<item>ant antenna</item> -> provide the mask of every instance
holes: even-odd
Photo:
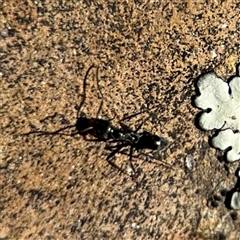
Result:
[[[86,98],[86,92],[87,78],[91,69],[94,67],[94,63],[92,66],[90,66],[86,73],[86,74],[83,81],[83,94],[82,94],[83,96],[81,102],[78,107],[77,112],[77,119],[80,117],[79,114],[84,103]]]
[[[101,98],[101,102],[96,116],[97,119],[99,115],[103,105],[103,100],[104,98],[102,93],[101,90],[99,83],[98,72],[99,74],[99,67],[97,67],[96,76],[97,82],[97,86],[100,93]]]
[[[76,127],[76,124],[72,124],[74,125],[68,125],[70,126],[63,127],[55,131],[50,132],[46,131],[32,131],[27,133],[21,134],[24,135],[37,134],[39,136],[43,135],[50,134],[54,135],[59,133],[64,130]],[[77,118],[79,118],[79,113],[85,101],[86,97],[86,81],[90,71],[94,66],[94,64],[91,66],[90,66],[85,75],[83,82],[83,97],[79,106],[77,110]],[[75,132],[70,135],[73,136],[77,134],[79,132]],[[61,135],[64,135],[69,136],[68,134],[61,133]],[[102,96],[100,89],[99,90]],[[101,102],[101,104],[100,107],[102,104]]]

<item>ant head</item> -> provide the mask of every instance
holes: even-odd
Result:
[[[149,135],[148,148],[154,150],[161,150],[165,148],[169,144],[168,140],[165,139],[165,138],[157,136],[158,135]]]
[[[157,146],[156,150],[157,149],[159,149],[159,150],[163,149],[168,146],[169,142],[168,140],[162,137],[160,137],[156,135],[153,136],[155,141],[155,146]]]

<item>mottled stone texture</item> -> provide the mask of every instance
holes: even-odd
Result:
[[[208,204],[208,200],[213,194],[220,195],[222,189],[231,187],[235,178],[230,165],[230,175],[225,170],[217,152],[209,147],[207,134],[195,127],[194,120],[198,110],[191,105],[191,98],[195,93],[194,81],[202,73],[213,69],[222,77],[228,77],[235,73],[235,65],[240,59],[239,47],[240,33],[239,17],[240,13],[239,0],[179,1],[97,1],[1,0],[0,5],[0,152],[0,239],[240,239],[238,217],[234,222],[221,197],[217,203]],[[106,162],[106,158],[110,152],[104,149],[105,144],[100,142],[87,142],[81,136],[47,135],[39,136],[35,134],[25,136],[21,134],[36,130],[53,131],[76,122],[76,107],[79,103],[82,95],[82,85],[87,69],[93,64],[99,67],[99,83],[104,96],[104,105],[100,115],[104,118],[113,118],[112,123],[118,127],[118,121],[125,116],[141,110],[148,110],[126,122],[134,129],[142,120],[147,118],[143,128],[169,139],[171,145],[155,157],[165,162],[154,160],[148,163],[146,157],[136,154],[133,160],[138,175],[133,180],[127,173],[120,173]],[[87,77],[86,101],[83,110],[88,116],[95,117],[101,100],[97,88],[95,67]],[[127,154],[116,154],[116,163],[126,172],[129,167]],[[193,170],[187,171],[184,167],[185,157],[190,154],[194,159],[195,164]]]

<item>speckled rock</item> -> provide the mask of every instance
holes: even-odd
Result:
[[[0,222],[0,239],[221,239],[239,239],[239,219],[235,220],[234,225],[224,204],[219,202],[219,208],[213,209],[207,207],[207,200],[211,194],[229,186],[233,180],[224,169],[215,151],[209,148],[207,135],[194,126],[195,114],[199,111],[191,105],[191,98],[195,91],[194,84],[196,78],[204,71],[212,69],[226,79],[235,72],[235,65],[239,60],[239,47],[240,31],[238,22],[240,13],[238,1],[201,1],[197,4],[193,1],[60,1],[19,1],[7,0],[0,4],[0,204],[1,217]],[[134,153],[133,163],[138,174],[137,178],[133,179],[127,174],[120,173],[105,161],[109,153],[104,147],[104,143],[85,141],[81,136],[53,135],[38,136],[34,134],[27,136],[22,135],[32,130],[53,131],[76,122],[76,106],[81,101],[83,80],[87,70],[93,64],[99,67],[99,84],[104,96],[104,105],[100,114],[102,118],[112,119],[114,125],[119,126],[118,120],[126,116],[142,110],[144,114],[138,115],[125,123],[134,129],[145,118],[143,129],[162,136],[170,141],[170,146],[151,159],[147,159],[141,154]],[[96,85],[96,71],[92,70],[88,77],[85,103],[82,110],[90,117],[95,117],[101,100]],[[124,154],[116,154],[116,162],[124,171],[129,168],[128,156]],[[194,168],[190,171],[185,171],[185,158],[190,154],[194,160]]]

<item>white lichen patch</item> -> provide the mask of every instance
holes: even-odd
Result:
[[[232,162],[237,160],[240,159],[240,134],[238,133],[234,133],[231,129],[227,129],[227,130],[222,131],[221,130],[217,136],[212,138],[212,143],[214,147],[222,150],[226,150],[230,147],[232,148],[228,150],[226,156],[228,160],[228,161]]]
[[[240,192],[237,191],[233,193],[230,204],[231,208],[235,210],[239,210],[240,208]]]
[[[240,76],[233,77],[229,83],[223,82],[221,78],[217,77],[215,73],[211,72],[206,74],[199,78],[197,85],[200,92],[200,96],[195,97],[195,102],[196,106],[204,110],[205,110],[200,117],[199,122],[200,127],[205,130],[222,130],[212,140],[213,146],[222,150],[226,150],[228,151],[226,155],[228,161],[235,161],[240,159]]]
[[[209,110],[209,112],[204,112],[201,116],[199,123],[200,127],[206,130],[221,129],[225,129],[240,130],[240,77],[235,77],[231,80],[229,84],[222,81],[222,79],[217,77],[215,73],[208,73],[201,77],[198,81],[197,86],[201,94],[200,96],[196,97],[195,102],[196,106],[204,110]],[[231,92],[231,94],[228,93]]]

